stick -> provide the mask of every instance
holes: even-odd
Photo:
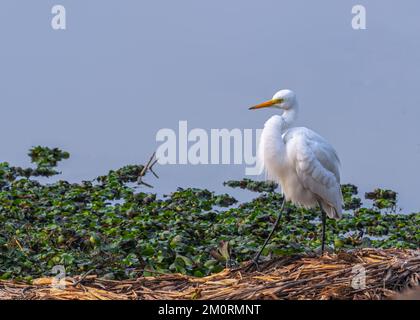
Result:
[[[159,176],[154,172],[153,167],[157,162],[159,160],[155,159],[156,152],[153,152],[153,153],[146,164],[141,171],[138,178],[137,183],[140,185],[144,185],[150,188],[153,188],[153,186],[149,184],[142,181],[142,177],[144,177],[147,173],[149,171],[157,178],[159,178]]]

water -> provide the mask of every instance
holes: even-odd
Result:
[[[21,0],[3,0],[0,5],[0,35],[3,40],[1,53],[0,100],[2,124],[0,128],[0,159],[19,165],[27,165],[26,151],[33,145],[57,146],[69,151],[73,157],[63,163],[64,178],[73,181],[92,178],[129,163],[144,163],[157,146],[155,135],[162,128],[176,129],[180,120],[188,120],[190,128],[261,128],[271,112],[249,112],[246,107],[271,97],[279,88],[291,88],[297,93],[301,109],[299,125],[305,125],[318,132],[334,145],[342,159],[342,182],[358,185],[362,193],[378,187],[399,191],[399,205],[407,212],[420,210],[420,174],[418,167],[420,160],[419,92],[420,56],[419,20],[420,2],[413,1],[396,4],[391,0],[369,3],[367,30],[356,31],[351,28],[353,2],[328,0],[314,2],[284,1],[194,1],[132,2],[128,8],[117,2],[91,1],[77,1],[66,3],[68,30],[55,32],[50,28],[51,7],[26,0],[24,11]],[[162,179],[148,179],[159,193],[171,192],[178,187],[203,187],[220,192],[228,191],[222,185],[224,180],[244,178],[244,165],[210,165],[206,166],[176,165],[156,168]]]

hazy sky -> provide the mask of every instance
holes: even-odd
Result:
[[[187,120],[190,128],[261,128],[272,111],[250,112],[247,107],[268,98],[279,89],[288,87],[297,93],[301,109],[299,123],[317,131],[336,147],[342,162],[342,181],[357,184],[364,192],[378,186],[393,189],[400,193],[401,205],[408,210],[420,210],[420,125],[420,1],[372,1],[223,0],[200,1],[192,0],[163,1],[41,0],[1,0],[0,5],[0,105],[1,115],[0,138],[1,161],[27,166],[27,149],[34,145],[58,146],[72,153],[72,158],[63,163],[64,178],[74,180],[91,178],[129,163],[143,163],[157,146],[155,136],[160,127],[177,129],[179,120]],[[224,180],[244,177],[244,165],[173,165],[156,168],[161,177],[158,181],[147,179],[160,191],[167,192],[179,186],[196,186],[226,192],[221,185]],[[54,31],[51,27],[51,7],[56,4],[64,5],[67,11],[67,31]],[[352,5],[364,4],[367,11],[367,30],[354,31],[351,26]]]

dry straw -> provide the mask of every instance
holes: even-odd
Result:
[[[84,300],[97,299],[103,300],[124,299],[322,299],[386,299],[393,298],[399,292],[409,288],[418,288],[420,277],[420,250],[374,249],[363,249],[349,252],[343,252],[336,254],[327,254],[322,257],[297,256],[279,258],[262,264],[259,271],[245,272],[245,266],[235,269],[227,269],[217,274],[202,278],[191,277],[179,274],[158,274],[153,277],[141,277],[135,280],[118,281],[101,279],[91,273],[66,279],[66,290],[52,288],[52,278],[35,279],[31,285],[9,281],[0,281],[0,299],[80,299]],[[365,276],[361,281],[354,282],[355,277]]]

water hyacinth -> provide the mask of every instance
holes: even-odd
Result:
[[[192,275],[202,276],[219,271],[226,267],[251,259],[268,234],[283,199],[276,189],[276,183],[247,180],[229,181],[224,185],[246,189],[259,193],[253,200],[233,206],[238,201],[228,194],[220,195],[205,189],[180,188],[161,199],[135,183],[145,172],[146,165],[129,165],[92,180],[73,183],[61,180],[46,184],[36,181],[37,176],[51,176],[58,173],[55,168],[59,161],[69,158],[69,154],[58,149],[35,147],[29,153],[35,168],[14,167],[5,162],[0,164],[0,279],[19,278],[29,280],[34,277],[49,276],[53,266],[60,264],[65,266],[67,274],[80,274],[91,270],[96,274],[115,279],[131,278],[156,272],[179,272]],[[373,207],[363,206],[356,187],[351,185],[342,185],[346,212],[340,221],[328,220],[327,241],[332,250],[344,250],[359,247],[402,248],[418,248],[420,241],[420,213],[398,214],[387,212],[397,204],[396,193],[389,190],[377,190],[365,196],[374,201]],[[301,252],[314,252],[320,245],[320,212],[287,205],[280,226],[263,255],[285,255]]]

